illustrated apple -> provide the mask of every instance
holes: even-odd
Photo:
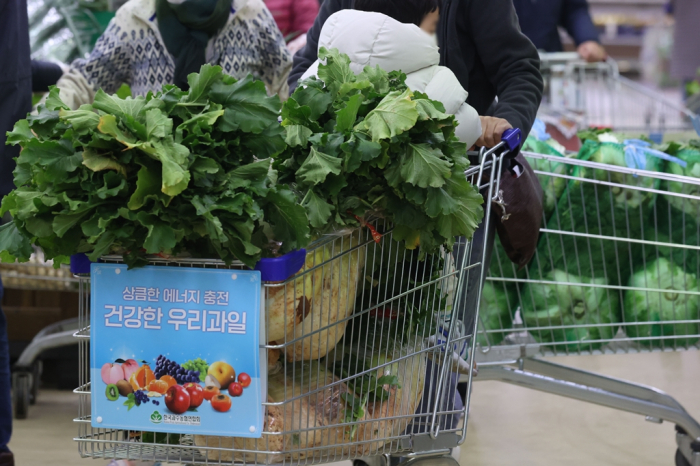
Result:
[[[101,375],[102,379],[105,384],[117,384],[120,380],[124,380],[125,378],[124,372],[120,364],[105,363],[101,369]]]
[[[236,380],[236,375],[232,366],[224,362],[220,361],[212,364],[208,370],[208,376],[211,376],[218,384],[215,383],[211,384],[223,390],[227,389],[230,384]],[[211,385],[206,381],[205,379],[205,385]]]
[[[242,395],[243,393],[243,386],[239,383],[238,382],[234,382],[229,386],[228,391],[230,395],[234,397],[238,397]]]
[[[122,364],[122,368],[124,372],[124,377],[127,381],[130,378],[133,373],[137,371],[139,367],[139,363],[136,360],[132,359],[128,359]]]
[[[183,387],[179,385],[170,386],[165,395],[165,404],[168,409],[175,414],[184,414],[190,407],[190,396],[188,391]]]
[[[246,373],[241,372],[238,376],[238,383],[240,383],[243,388],[247,388],[251,383],[251,377]]]
[[[184,385],[184,387],[190,395],[190,408],[196,408],[200,406],[203,402],[204,398],[204,389],[200,384],[191,382]]]
[[[219,393],[211,400],[211,404],[213,409],[219,412],[226,412],[230,410],[231,406],[231,399],[226,394]]]

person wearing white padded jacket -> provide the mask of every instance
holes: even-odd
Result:
[[[414,24],[403,23],[381,13],[353,10],[342,10],[330,16],[323,26],[318,43],[319,48],[336,49],[350,57],[352,72],[359,73],[367,66],[378,66],[387,71],[400,70],[407,75],[406,83],[411,90],[425,93],[432,99],[442,102],[447,113],[455,115],[459,123],[455,134],[470,148],[482,134],[481,121],[475,109],[466,103],[468,94],[451,70],[439,65],[440,57],[437,43],[430,30],[435,25],[428,20],[423,22],[420,28]],[[302,76],[302,80],[317,75],[319,63],[318,59]]]

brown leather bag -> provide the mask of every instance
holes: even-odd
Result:
[[[520,270],[527,265],[536,251],[543,214],[543,191],[538,179],[532,168],[522,155],[518,154],[514,159],[510,168],[504,168],[501,175],[499,191],[492,200],[492,212],[497,217],[496,230],[507,255],[511,261],[515,263]]]

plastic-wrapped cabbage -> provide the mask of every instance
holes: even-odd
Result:
[[[696,149],[684,148],[673,155],[678,158],[686,162],[687,166],[685,168],[676,163],[669,163],[667,166],[667,171],[673,174],[696,178],[700,178],[700,150]],[[695,216],[696,218],[700,216],[700,201],[672,195],[665,195],[671,205],[687,214]],[[700,197],[700,186],[676,181],[668,181],[668,191],[698,197]]]
[[[599,341],[613,339],[617,331],[619,319],[619,291],[601,287],[607,285],[604,279],[593,279],[586,277],[576,276],[561,270],[553,270],[543,277],[544,281],[553,282],[542,284],[529,283],[524,287],[522,301],[524,322],[532,335],[538,341],[544,343],[553,343],[556,350],[565,351],[594,350],[605,344]],[[538,330],[530,330],[536,327],[551,327]]]
[[[348,387],[317,361],[288,365],[284,371],[268,377],[268,403],[281,403],[267,407],[266,411],[263,435],[261,439],[255,439],[232,437],[194,436],[195,446],[216,449],[200,451],[211,461],[221,462],[242,461],[255,464],[270,464],[281,463],[286,460],[299,460],[309,458],[320,458],[324,453],[323,447],[334,449],[335,445],[349,441],[349,427],[343,425],[344,405],[343,399],[349,392]],[[271,452],[257,454],[250,451]],[[329,449],[325,449],[325,454],[329,455]]]
[[[658,189],[661,180],[653,178],[612,171],[582,167],[578,167],[575,171],[576,176],[614,183],[621,186],[615,186],[609,189],[612,193],[616,208],[632,210],[647,206],[655,197],[654,193],[637,189],[637,188]],[[613,143],[598,143],[588,140],[581,149],[578,158],[583,160],[621,167],[627,167],[630,161],[625,152],[625,145]],[[652,171],[663,171],[663,159],[649,155],[644,157],[645,161],[645,170]],[[620,185],[630,185],[629,189]],[[605,186],[601,189],[609,190]]]
[[[538,174],[537,176],[543,189],[544,195],[544,201],[543,199],[545,219],[549,218],[549,216],[554,209],[558,200],[566,187],[568,180],[560,176],[568,174],[570,166],[564,163],[559,163],[549,160],[540,159],[531,157],[525,157],[535,171],[551,173],[553,175],[548,175]],[[561,152],[551,145],[550,140],[544,141],[540,141],[532,137],[528,137],[522,150],[541,154],[565,158],[563,146]]]
[[[660,258],[640,270],[631,277],[629,287],[639,289],[626,291],[624,301],[625,331],[630,338],[640,338],[641,343],[649,345],[681,346],[692,345],[698,341],[700,310],[700,297],[696,274],[686,272],[683,268],[664,258]],[[644,291],[644,289],[664,290],[663,292],[653,291]],[[673,323],[674,321],[692,321]]]

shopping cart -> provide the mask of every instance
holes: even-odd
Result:
[[[78,327],[76,319],[67,319],[48,326],[40,331],[23,351],[15,364],[12,377],[14,415],[16,419],[25,419],[28,414],[29,405],[35,405],[42,372],[42,363],[39,357],[46,350],[77,344],[72,336]],[[59,291],[78,292],[78,279],[74,278],[69,269],[65,268],[54,268],[52,261],[44,261],[43,252],[37,249],[28,263],[0,263],[0,276],[6,289],[20,289],[38,291]]]
[[[474,251],[484,249],[464,240],[457,248],[465,253],[456,261],[448,251],[422,257],[393,239],[391,224],[377,218],[363,228],[322,237],[311,245],[298,267],[282,278],[263,278],[265,343],[260,347],[265,350],[268,381],[264,427],[261,438],[165,434],[142,431],[99,428],[94,423],[102,421],[91,412],[91,398],[104,394],[103,380],[91,380],[89,348],[91,342],[90,275],[81,273],[79,331],[80,371],[78,433],[79,452],[84,457],[200,464],[319,464],[359,458],[378,464],[386,464],[390,455],[404,456],[413,463],[456,465],[449,453],[463,442],[466,434],[467,411],[448,382],[459,368],[470,380],[472,367],[459,358],[474,332],[451,314],[458,295],[462,297],[469,278],[483,280],[481,260]],[[470,154],[478,162],[464,174],[490,199],[498,188],[497,174],[507,167],[522,140],[518,130],[493,150]],[[152,258],[150,266],[243,269],[243,265],[210,260]],[[121,263],[121,257],[103,257],[105,263]],[[416,416],[421,399],[428,406]],[[490,213],[490,203],[485,203],[486,219]],[[426,383],[426,372],[431,374],[431,381]],[[463,416],[461,425],[452,421]]]
[[[591,127],[612,128],[621,133],[645,134],[659,139],[666,133],[700,132],[700,117],[685,107],[680,99],[680,93],[668,94],[645,86],[620,75],[617,65],[613,59],[600,63],[586,63],[575,53],[546,53],[541,55],[541,69],[545,84],[545,90],[539,116],[547,122],[560,123],[557,127],[568,129],[568,136],[575,135],[576,131]]]
[[[479,365],[477,380],[495,380],[643,415],[650,422],[673,422],[677,427],[676,465],[700,465],[700,424],[672,397],[656,389],[571,368],[537,358],[549,355],[612,354],[697,349],[700,335],[700,228],[696,222],[700,200],[700,179],[601,164],[567,158],[525,153],[540,169],[536,171],[545,190],[555,190],[558,201],[546,214],[536,255],[525,270],[514,270],[501,249],[495,249],[482,297],[476,360]]]

